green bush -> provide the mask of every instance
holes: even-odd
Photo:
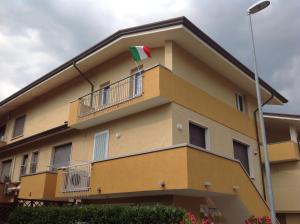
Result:
[[[18,207],[12,212],[9,218],[9,224],[75,224],[79,222],[86,222],[89,224],[164,224],[179,224],[182,220],[186,220],[186,212],[182,209],[174,207],[170,207],[161,205],[149,206],[127,206],[105,205],[85,205],[87,206],[61,207],[38,207],[34,208],[24,207]]]

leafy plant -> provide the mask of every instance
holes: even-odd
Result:
[[[129,206],[107,205],[83,205],[85,206],[63,207],[22,207],[16,208],[11,214],[9,218],[9,224],[58,224],[56,223],[64,224],[74,224],[82,222],[85,222],[89,224],[118,224],[122,223],[131,224],[180,224],[178,223],[190,224],[185,210],[174,207],[161,205],[147,206],[143,205],[139,206]]]

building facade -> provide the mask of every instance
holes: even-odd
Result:
[[[300,116],[298,115],[271,113],[265,113],[265,118],[269,151],[269,156],[271,167],[271,171],[276,211],[281,224],[293,224],[300,223],[300,205],[299,182],[300,168],[299,145],[300,121]]]
[[[0,147],[1,179],[5,194],[0,197],[2,201],[12,200],[13,196],[26,199],[61,200],[77,199],[87,203],[161,203],[179,206],[193,212],[199,217],[206,215],[214,216],[217,223],[240,223],[250,215],[267,215],[269,210],[264,198],[264,192],[260,153],[257,142],[254,114],[256,107],[255,85],[253,73],[185,18],[183,17],[119,31],[31,84],[0,103],[0,129],[1,143]],[[138,71],[128,51],[129,45],[148,45],[151,49],[152,57],[139,63]],[[280,105],[288,101],[267,84],[261,80],[262,97],[265,102],[272,96],[269,104]]]

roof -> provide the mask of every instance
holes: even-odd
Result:
[[[190,21],[185,17],[176,18],[148,24],[120,30],[85,51],[48,73],[23,88],[0,102],[0,106],[2,106],[28,91],[34,87],[56,75],[58,73],[70,67],[73,63],[81,60],[107,45],[111,43],[121,37],[126,35],[133,34],[141,32],[150,31],[156,29],[164,28],[177,25],[182,25],[203,41],[221,55],[242,71],[249,77],[254,80],[254,73],[213,40],[202,31]],[[289,102],[288,100],[268,84],[261,79],[259,81],[261,86],[263,87],[283,103]]]
[[[300,120],[300,115],[293,114],[279,113],[275,113],[265,112],[264,115],[264,117],[272,118],[276,118],[281,119],[279,118],[285,119],[289,119],[294,120],[292,119],[299,120]]]

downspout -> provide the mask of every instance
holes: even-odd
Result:
[[[256,138],[258,150],[259,158],[260,162],[258,163],[260,164],[261,176],[263,188],[263,196],[266,201],[266,195],[265,184],[263,171],[262,166],[262,158],[260,149],[259,136],[258,129],[257,118],[256,113],[257,115],[258,108],[256,108],[256,109],[253,113],[255,126]],[[265,101],[262,105],[262,107],[271,101],[274,97],[273,93],[270,98]]]
[[[91,88],[90,102],[90,106],[92,106],[93,98],[94,89],[94,85],[84,74],[77,66],[75,61],[73,61],[73,65],[74,67],[83,78],[90,84]]]

